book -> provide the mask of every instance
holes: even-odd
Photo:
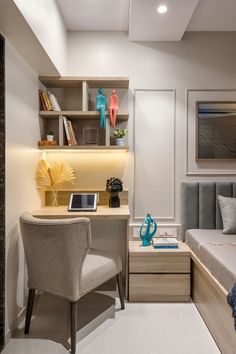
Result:
[[[64,115],[63,118],[62,116],[63,120],[65,131],[68,144],[69,145],[71,146],[72,145],[71,138],[69,132],[67,121],[67,119]]]
[[[157,237],[159,238],[154,238],[152,239],[153,247],[159,249],[167,248],[170,249],[174,249],[179,247],[178,240],[176,238],[170,237]]]
[[[71,121],[67,119],[67,121],[69,133],[71,140],[71,144],[74,145],[78,145],[77,139],[76,139],[73,127]]]
[[[46,105],[44,101],[43,95],[43,91],[41,90],[39,90],[39,96],[40,104],[40,108],[41,110],[45,110],[46,112],[47,108]]]
[[[52,109],[52,108],[48,95],[46,91],[42,91],[42,94],[46,108],[47,111],[51,111]]]
[[[54,94],[53,94],[49,91],[48,90],[48,95],[52,108],[53,111],[59,111],[61,110],[57,99]]]

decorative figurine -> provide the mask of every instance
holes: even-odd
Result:
[[[109,203],[109,207],[113,208],[120,207],[120,201],[118,193],[123,191],[123,183],[120,179],[113,177],[112,177],[106,181],[106,189],[110,194]]]
[[[105,130],[106,124],[106,117],[105,113],[106,107],[106,98],[103,94],[103,92],[102,88],[99,88],[98,90],[98,94],[96,98],[96,110],[99,111],[100,115],[100,128],[104,128]]]
[[[116,122],[116,116],[118,109],[118,97],[115,90],[114,91],[113,89],[112,94],[110,97],[110,119],[111,125],[114,129],[115,128]]]
[[[147,213],[147,216],[146,216],[144,221],[140,229],[140,236],[142,240],[142,245],[143,247],[152,245],[151,244],[151,239],[155,234],[157,230],[157,225],[156,223],[151,216],[152,215]],[[143,235],[142,233],[142,229],[143,231],[144,226],[146,226],[146,230],[145,231]],[[151,231],[151,227],[153,227],[154,225],[154,229],[155,230]]]

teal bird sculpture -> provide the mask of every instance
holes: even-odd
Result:
[[[151,240],[152,238],[155,234],[157,230],[157,225],[155,221],[153,219],[150,214],[147,213],[147,215],[140,229],[140,236],[142,241],[142,245],[143,247],[152,245],[151,244]],[[142,233],[144,228],[145,226],[145,230],[144,233]],[[154,227],[154,228],[151,232],[151,228]]]

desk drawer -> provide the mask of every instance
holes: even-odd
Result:
[[[130,256],[129,261],[129,272],[132,273],[190,273],[190,256],[176,256],[172,255],[168,256],[164,255],[146,256]]]
[[[129,301],[161,301],[165,302],[172,301],[178,301],[185,302],[189,301],[190,293],[190,274],[130,274],[129,279]]]

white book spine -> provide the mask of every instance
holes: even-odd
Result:
[[[69,132],[68,128],[67,119],[64,115],[63,118],[64,125],[66,136],[68,142],[68,146],[69,144],[71,147],[71,141]]]

